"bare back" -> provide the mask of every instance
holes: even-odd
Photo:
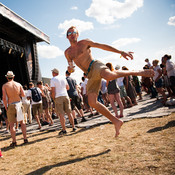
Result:
[[[7,95],[8,100],[8,104],[12,104],[11,103],[20,101],[22,96],[24,96],[24,91],[21,85],[21,84],[18,83],[12,80],[13,81],[10,81],[3,85],[2,90],[3,88],[3,101],[6,97]]]
[[[90,63],[93,59],[91,53],[90,46],[88,44],[87,40],[82,40],[78,42],[77,43],[75,46],[71,46],[65,51],[65,55],[67,59],[68,62],[70,62],[74,61],[77,66],[86,73],[88,69]]]

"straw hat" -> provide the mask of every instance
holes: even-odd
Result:
[[[58,69],[55,68],[52,70],[51,71],[58,74],[59,73]]]
[[[15,76],[12,71],[8,71],[6,75],[4,76],[8,78],[13,78]]]

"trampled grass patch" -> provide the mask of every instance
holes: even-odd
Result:
[[[52,132],[36,133],[28,135],[29,137],[29,144],[25,145],[22,145],[23,142],[22,135],[17,136],[17,142],[19,146],[13,149],[8,149],[11,139],[4,139],[0,144],[4,158],[0,159],[0,174],[5,175],[18,175],[22,174],[35,175],[45,174],[49,175],[82,175],[86,174],[95,175],[126,175],[135,174],[142,175],[147,174],[170,175],[175,174],[175,114],[171,114],[170,116],[166,116],[159,118],[138,119],[127,122],[122,126],[121,132],[118,138],[114,138],[114,128],[112,124],[107,124],[87,129],[78,129],[77,133],[73,133],[68,129],[68,136],[58,137],[58,132]]]

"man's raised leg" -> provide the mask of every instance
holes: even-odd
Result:
[[[118,71],[114,70],[116,71],[111,71],[108,69],[102,69],[100,74],[102,78],[103,78],[108,81],[113,80],[120,77],[123,77],[131,75],[136,76],[152,77],[154,76],[154,71],[151,69],[136,71],[128,71],[122,70],[120,71],[116,70]]]
[[[113,115],[112,114],[105,106],[97,101],[97,97],[96,93],[89,93],[88,96],[88,101],[90,106],[94,108],[99,112],[106,117],[114,124],[116,133],[115,136],[117,137],[119,135],[119,131],[123,123],[122,121],[118,119]]]

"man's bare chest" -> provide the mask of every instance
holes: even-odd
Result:
[[[71,49],[69,52],[69,56],[72,60],[80,58],[85,54],[85,50],[84,50],[80,48],[81,49]]]

